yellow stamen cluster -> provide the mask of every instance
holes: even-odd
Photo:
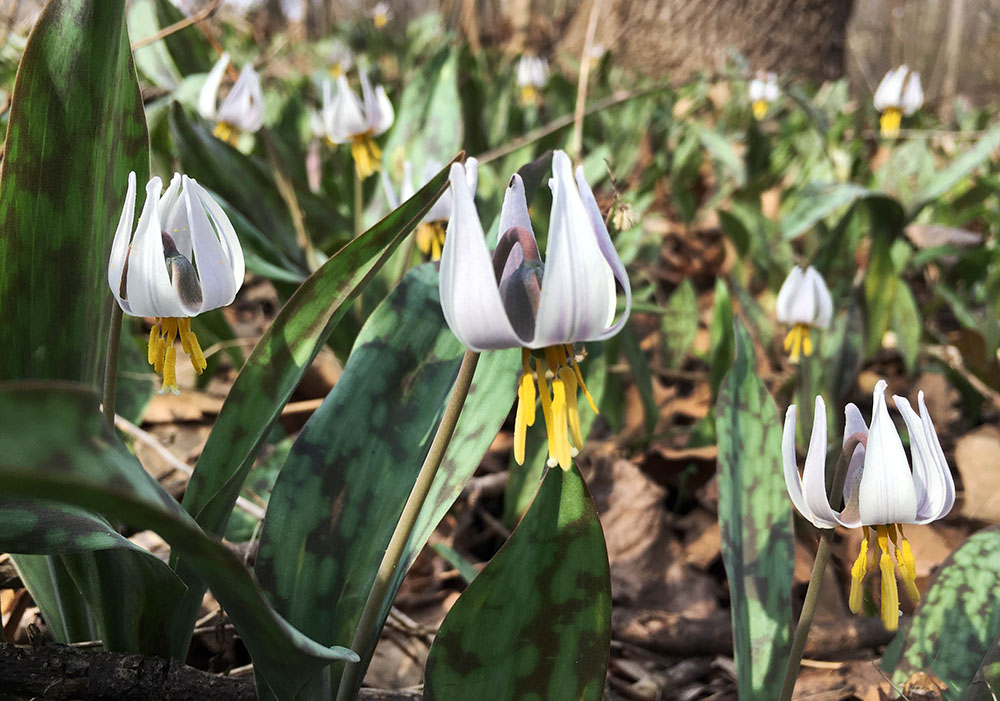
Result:
[[[595,403],[585,384],[572,348],[566,345],[546,347],[543,352],[544,358],[533,356],[530,350],[522,349],[522,375],[519,382],[514,438],[514,456],[519,465],[524,463],[525,454],[526,427],[534,424],[536,416],[536,382],[548,439],[549,465],[553,466],[557,464],[565,470],[570,468],[572,459],[583,446],[577,401],[578,389],[582,390],[592,410],[598,413]]]
[[[892,138],[898,136],[902,117],[902,112],[899,108],[889,107],[884,110],[881,116],[880,122],[881,132],[882,136]]]
[[[796,323],[789,331],[784,340],[784,350],[790,354],[790,358],[793,363],[799,361],[801,355],[810,356],[813,351],[813,345],[810,333],[810,327],[806,324]]]
[[[916,604],[921,597],[916,586],[916,568],[910,544],[903,534],[901,525],[890,524],[875,526],[877,542],[882,555],[878,556],[881,579],[881,618],[887,630],[893,631],[898,628],[899,612],[899,599],[893,559],[889,552],[889,542],[892,541],[895,552],[895,561],[898,565],[909,598]],[[875,567],[875,552],[873,551],[870,565],[868,561],[869,543],[871,539],[871,530],[865,526],[865,536],[862,542],[859,554],[851,570],[851,587],[849,599],[849,605],[852,612],[856,613],[860,612],[863,596],[862,583],[867,570]]]
[[[237,145],[238,133],[237,129],[232,125],[226,122],[219,122],[215,127],[212,134],[217,138],[228,143],[234,147]]]
[[[538,98],[538,89],[533,85],[529,84],[521,86],[521,103],[526,106],[535,104]]]
[[[433,261],[440,261],[444,243],[446,230],[445,227],[446,222],[442,221],[434,221],[432,222],[424,222],[419,225],[416,232],[416,245],[426,259]]]
[[[360,180],[366,179],[380,168],[382,152],[370,134],[361,134],[352,138],[351,151],[357,175]]]
[[[343,67],[341,62],[337,61],[330,68],[330,75],[335,79],[346,73]]]
[[[756,120],[762,120],[768,111],[768,103],[763,100],[754,100],[751,105],[753,114]]]
[[[162,391],[170,390],[175,394],[179,393],[176,376],[176,351],[174,343],[179,335],[184,352],[188,354],[193,367],[198,374],[202,373],[207,366],[207,362],[196,336],[191,330],[191,318],[157,317],[149,335],[147,360],[157,373],[163,375]]]
[[[385,27],[388,22],[388,18],[387,14],[383,13],[378,13],[374,15],[373,20],[374,27],[377,29],[381,29]]]

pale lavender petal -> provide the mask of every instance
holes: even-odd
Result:
[[[922,390],[918,393],[919,417],[904,397],[894,396],[894,400],[904,419],[910,438],[911,454],[913,466],[913,479],[916,496],[917,523],[927,523],[941,518],[951,510],[955,498],[954,482],[925,404]]]
[[[522,178],[516,172],[511,178],[506,189],[500,213],[497,238],[497,243],[505,232],[515,227],[524,229],[534,236],[527,204],[525,190]],[[515,244],[509,254],[500,279],[506,279],[520,266],[524,258],[520,244]]]
[[[136,194],[136,176],[134,171],[129,173],[125,203],[119,221],[112,244],[109,260],[108,275],[109,286],[117,302],[125,313],[131,314],[129,302],[121,297],[122,281],[128,256],[134,218]]]
[[[218,120],[234,125],[244,131],[252,133],[260,129],[263,122],[263,98],[259,78],[250,64],[244,67],[230,92],[223,101],[218,111]]]
[[[199,113],[205,120],[216,120],[216,109],[217,97],[225,71],[229,63],[229,54],[224,52],[213,66],[208,75],[200,91],[198,105]]]
[[[440,267],[440,288],[442,311],[451,330],[462,343],[470,349],[478,351],[523,346],[523,342],[516,334],[508,318],[501,300],[483,230],[476,210],[472,192],[468,188],[464,168],[459,164],[452,164],[450,172],[450,186],[453,194],[454,210],[448,225]]]
[[[888,412],[884,396],[887,383],[881,379],[874,390],[873,411],[859,493],[859,512],[863,525],[880,525],[898,523],[913,523],[916,518],[916,496],[913,479],[902,443]]]
[[[186,176],[183,176],[181,200],[189,218],[194,251],[193,262],[197,270],[202,290],[202,300],[200,308],[189,310],[189,316],[232,303],[237,288],[227,251],[223,246],[206,212],[194,182]]]
[[[159,212],[161,224],[164,232],[170,235],[179,253],[190,261],[192,260],[193,246],[188,215],[185,207],[181,199],[181,174],[175,172],[169,186],[159,202]]]
[[[782,437],[783,470],[787,490],[794,506],[802,516],[819,528],[829,528],[833,525],[817,518],[810,509],[803,493],[802,480],[798,471],[795,446],[796,409],[794,404],[787,409]]]
[[[838,514],[831,508],[826,490],[826,480],[827,430],[825,404],[821,396],[817,395],[815,399],[813,423],[802,479],[804,497],[813,516],[812,522],[820,528],[833,528],[838,520]]]

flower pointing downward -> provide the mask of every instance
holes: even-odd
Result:
[[[817,271],[810,266],[804,270],[796,265],[790,273],[780,288],[776,303],[777,318],[779,322],[792,325],[784,341],[785,351],[790,353],[791,362],[798,362],[801,353],[808,357],[812,354],[813,346],[810,330],[814,328],[826,329],[830,324],[833,312],[832,299],[824,281]]]
[[[783,436],[783,456],[786,487],[797,510],[818,528],[832,528],[839,524],[848,528],[863,527],[864,535],[860,552],[851,570],[852,580],[849,604],[854,613],[860,612],[863,591],[861,585],[868,569],[874,569],[875,552],[869,565],[868,554],[873,534],[880,550],[879,567],[881,574],[881,616],[886,629],[896,630],[899,616],[898,594],[893,561],[889,551],[890,541],[908,594],[914,602],[919,601],[915,562],[909,543],[903,534],[902,524],[925,524],[942,518],[950,512],[955,498],[954,482],[924,401],[923,392],[918,393],[919,416],[904,397],[893,397],[909,432],[912,461],[912,471],[899,435],[889,415],[884,396],[887,383],[881,379],[874,389],[872,423],[868,428],[855,404],[847,404],[844,445],[854,436],[862,440],[851,457],[843,492],[845,507],[839,513],[830,506],[825,487],[826,429],[826,411],[822,397],[816,396],[814,421],[803,474],[799,476],[795,452],[795,406],[790,406],[786,414]]]
[[[207,191],[191,178],[175,173],[167,190],[161,197],[162,185],[160,177],[153,177],[146,187],[146,200],[133,236],[132,232],[136,195],[135,172],[129,174],[125,204],[113,241],[108,270],[109,286],[122,310],[132,316],[155,318],[148,345],[148,361],[163,378],[163,389],[177,393],[175,339],[179,338],[195,370],[200,374],[207,364],[197,339],[190,327],[192,317],[203,312],[230,304],[242,284],[245,270],[242,250],[234,229],[223,210]]]
[[[756,77],[751,80],[748,86],[748,94],[754,117],[758,120],[763,119],[766,114],[771,103],[777,100],[779,93],[776,72],[759,72]]]
[[[323,87],[323,108],[322,115],[327,137],[332,144],[350,143],[358,179],[364,180],[379,169],[382,153],[373,139],[388,130],[394,120],[394,111],[382,85],[373,88],[366,71],[360,70],[362,101],[352,91],[345,76],[341,75],[336,81],[336,88],[327,80]]]
[[[523,374],[519,383],[515,430],[515,459],[523,465],[526,427],[534,424],[537,387],[548,437],[550,464],[569,469],[572,457],[583,445],[576,400],[578,388],[582,389],[593,410],[597,411],[582,379],[573,343],[602,340],[619,332],[628,318],[631,302],[630,284],[581,167],[574,174],[568,155],[559,150],[553,155],[553,177],[549,182],[553,197],[545,262],[541,258],[530,223],[524,185],[519,175],[511,177],[501,210],[497,248],[491,258],[464,169],[456,164],[451,167],[450,179],[454,210],[448,224],[440,271],[441,304],[448,325],[462,343],[475,351],[521,347]],[[625,312],[615,323],[616,281],[625,293]]]
[[[228,94],[217,107],[219,90],[229,61],[229,54],[224,52],[211,70],[199,94],[199,112],[203,118],[217,122],[213,134],[218,138],[235,146],[237,137],[239,131],[253,133],[259,130],[263,123],[263,99],[259,77],[250,64],[245,65],[238,78]]]
[[[882,135],[890,138],[898,136],[902,117],[911,115],[923,105],[924,97],[919,72],[910,70],[908,66],[904,65],[888,72],[877,87],[873,100],[875,108],[881,112],[880,125]]]
[[[518,62],[516,72],[516,81],[521,90],[520,98],[522,105],[533,105],[537,102],[540,90],[546,85],[549,75],[549,66],[547,60],[541,57],[530,55],[523,55]]]

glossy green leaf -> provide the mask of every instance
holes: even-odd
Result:
[[[220,542],[205,535],[183,509],[145,471],[117,439],[99,411],[97,395],[75,384],[7,383],[0,386],[0,443],[6,448],[0,458],[0,476],[8,499],[45,499],[99,512],[137,527],[154,530],[196,567],[228,614],[253,658],[257,670],[280,696],[291,697],[307,677],[333,660],[353,658],[353,653],[342,648],[328,648],[309,639],[282,619],[264,598],[241,559]],[[150,556],[144,555],[130,563],[132,570],[120,568],[121,561],[106,561],[107,552],[97,554],[91,563],[68,569],[83,588],[95,582],[93,567],[113,565],[115,577],[105,577],[105,582],[118,582],[96,606],[113,605],[113,595],[134,584],[135,564]],[[167,641],[183,636],[187,622],[178,616],[164,616],[169,627],[154,630]],[[167,592],[153,592],[146,605],[162,607],[165,615],[175,610],[160,598]]]
[[[774,403],[756,372],[752,341],[744,326],[736,324],[735,360],[721,387],[716,405],[716,426],[718,441],[719,516],[723,559],[729,583],[739,698],[768,700],[778,698],[782,682],[782,673],[791,647],[791,589],[793,570],[793,540],[791,508],[782,475],[781,426]]]
[[[1000,146],[1000,125],[994,127],[984,135],[968,150],[935,175],[915,196],[915,201],[908,211],[906,218],[908,222],[917,216],[921,209],[946,194],[962,181],[972,170],[986,162]]]
[[[891,674],[893,683],[901,687],[913,673],[921,671],[932,673],[948,686],[943,695],[947,701],[962,699],[992,644],[1000,635],[1000,527],[994,526],[973,535],[951,554],[938,571],[914,614],[886,650],[882,660],[882,669]]]
[[[425,265],[411,271],[397,289],[377,308],[363,328],[338,383],[301,432],[276,483],[269,504],[254,571],[278,609],[305,632],[323,643],[349,645],[380,561],[432,439],[465,350],[446,326],[439,304],[436,266]],[[413,559],[460,492],[496,434],[513,401],[520,354],[513,350],[486,354],[481,358],[462,416],[414,530],[390,592],[391,599]],[[366,664],[371,651],[358,650]]]
[[[208,40],[196,25],[191,25],[183,29],[172,33],[163,39],[164,44],[178,70],[185,76],[209,71],[217,58]],[[152,0],[155,7],[156,16],[161,27],[165,28],[185,19],[186,15],[168,0]]]
[[[547,471],[534,502],[507,542],[451,608],[436,636],[428,657],[425,675],[424,698],[430,701],[489,699],[493,701],[600,701],[604,685],[609,654],[611,602],[610,575],[603,533],[594,505],[575,464],[567,473],[556,467]]]
[[[13,92],[4,156],[0,170],[0,274],[0,324],[6,339],[0,346],[0,380],[34,378],[78,380],[97,388],[101,384],[112,297],[107,285],[107,258],[124,199],[129,171],[136,171],[138,180],[145,183],[149,165],[146,125],[124,20],[124,0],[56,0],[47,5],[36,24],[23,55]]]
[[[73,605],[74,599],[82,603],[83,596],[66,567],[62,557],[43,555],[22,554],[10,557],[18,574],[42,613],[49,631],[56,640],[61,642],[97,640],[99,636],[96,624],[87,605]]]

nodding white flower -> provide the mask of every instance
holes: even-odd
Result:
[[[777,318],[780,323],[792,325],[784,341],[785,352],[790,352],[791,361],[798,362],[801,353],[807,356],[812,354],[813,347],[810,332],[812,328],[827,329],[831,321],[833,310],[832,299],[825,283],[817,271],[811,265],[804,270],[797,265],[792,270],[780,288],[776,304]]]
[[[516,81],[521,90],[521,100],[523,104],[527,105],[536,103],[540,89],[544,87],[548,80],[549,74],[549,68],[547,60],[541,57],[529,55],[523,55],[519,60],[517,67]]]
[[[453,210],[453,198],[450,187],[435,201],[415,231],[416,245],[426,259],[433,261],[440,261],[446,234],[446,227]],[[398,198],[384,170],[382,174],[382,182],[388,202],[393,210],[402,202],[408,200],[414,193],[411,162],[405,161],[403,167],[403,175]],[[469,156],[464,163],[466,179],[469,189],[474,192],[477,186],[478,174],[478,160]],[[424,165],[422,184],[426,184],[441,170],[442,164],[430,158]]]
[[[235,145],[238,130],[253,133],[259,130],[263,123],[263,100],[259,77],[250,64],[245,65],[228,94],[217,108],[219,91],[229,60],[229,54],[224,52],[211,70],[199,94],[199,112],[203,118],[217,122],[214,132],[215,137]]]
[[[133,236],[133,224],[136,196],[135,172],[129,174],[125,203],[112,245],[108,271],[109,286],[120,307],[130,316],[156,318],[149,338],[148,361],[163,378],[163,390],[177,391],[174,341],[178,336],[196,371],[200,374],[206,366],[205,358],[190,325],[191,317],[231,303],[242,284],[245,270],[243,253],[234,229],[222,208],[207,191],[191,178],[176,172],[164,194],[160,177],[153,177],[146,186],[146,199]]]
[[[375,28],[380,29],[384,28],[392,17],[392,12],[389,3],[383,1],[376,4],[372,11],[372,17]]]
[[[602,44],[594,43],[590,47],[586,55],[587,60],[591,69],[596,68],[600,63],[606,53],[606,49]]]
[[[330,73],[333,78],[338,78],[348,72],[354,66],[354,55],[348,45],[338,39],[332,46],[329,53],[330,67]]]
[[[888,71],[876,90],[873,101],[875,107],[882,113],[880,123],[882,135],[888,137],[898,136],[902,115],[910,116],[923,105],[924,97],[919,72],[910,70],[907,65]]]
[[[327,137],[332,144],[350,143],[358,177],[363,180],[380,168],[381,152],[373,137],[382,135],[394,122],[394,111],[382,85],[373,88],[366,71],[362,69],[359,73],[362,90],[361,101],[349,86],[346,76],[340,76],[337,80],[335,89],[329,80],[323,83],[323,120]]]
[[[584,384],[573,347],[575,343],[607,339],[620,331],[628,318],[632,296],[626,272],[614,248],[594,196],[579,167],[574,175],[569,157],[560,150],[553,155],[552,202],[545,261],[540,256],[531,226],[523,182],[517,173],[510,180],[501,210],[497,246],[491,259],[465,170],[456,164],[451,167],[450,179],[454,210],[448,224],[440,270],[440,291],[443,313],[450,328],[462,343],[474,351],[521,347],[523,374],[520,381],[515,426],[515,459],[523,464],[526,426],[534,425],[537,382],[549,444],[549,464],[569,468],[575,449],[583,448],[576,399],[577,387],[582,388],[595,413],[596,408]],[[625,293],[625,311],[616,323],[616,280]]]
[[[860,609],[863,592],[861,586],[868,567],[867,557],[873,529],[881,552],[880,565],[882,581],[881,613],[886,629],[895,630],[898,624],[898,594],[889,543],[893,543],[896,561],[909,596],[915,603],[920,598],[915,582],[916,570],[911,548],[902,531],[902,524],[925,524],[942,518],[950,512],[955,500],[954,482],[921,391],[918,395],[919,416],[904,397],[893,396],[909,433],[912,471],[899,435],[889,415],[884,395],[887,383],[881,379],[874,389],[872,419],[869,429],[855,404],[847,404],[845,411],[844,446],[853,436],[861,441],[851,456],[843,491],[845,507],[839,512],[831,508],[826,491],[825,473],[827,429],[825,405],[821,397],[816,397],[812,431],[803,474],[799,476],[795,451],[795,405],[787,410],[783,432],[783,457],[786,486],[796,509],[817,528],[834,528],[837,524],[849,528],[863,527],[865,533],[860,552],[852,568],[850,607],[856,614]]]
[[[776,72],[759,72],[756,77],[751,80],[748,86],[748,95],[754,116],[758,121],[766,115],[769,105],[778,98],[779,92]]]

